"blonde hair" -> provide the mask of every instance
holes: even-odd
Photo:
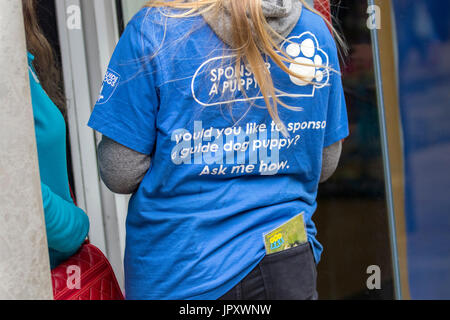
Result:
[[[288,68],[285,63],[300,64],[283,52],[278,44],[273,38],[270,33],[277,34],[270,26],[263,13],[262,6],[262,0],[200,0],[188,2],[184,0],[173,0],[169,1],[153,0],[148,2],[145,6],[150,7],[162,7],[178,9],[185,9],[186,11],[180,14],[172,15],[179,18],[211,12],[219,12],[225,7],[225,3],[229,4],[228,8],[231,16],[233,48],[236,54],[236,66],[238,70],[243,62],[247,63],[252,71],[264,98],[265,103],[269,113],[274,122],[281,128],[283,135],[288,136],[287,130],[278,113],[278,104],[293,110],[297,109],[282,102],[277,96],[275,87],[269,70],[264,60],[264,54],[272,59],[284,72],[305,82],[311,83],[300,75],[295,73]],[[323,15],[313,8],[304,0],[297,0],[306,8],[322,17],[334,35],[340,45],[345,48],[344,42],[332,25]],[[329,69],[331,69],[327,66],[323,66]],[[238,78],[241,76],[237,73]],[[240,79],[237,79],[239,84]]]

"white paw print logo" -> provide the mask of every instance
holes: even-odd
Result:
[[[320,47],[316,37],[311,32],[306,32],[297,37],[291,37],[284,43],[282,47],[288,55],[294,59],[298,64],[293,63],[288,67],[292,72],[299,75],[302,79],[292,76],[289,77],[293,83],[299,86],[306,86],[313,83],[315,88],[322,88],[328,83],[329,79],[329,59],[327,54]]]

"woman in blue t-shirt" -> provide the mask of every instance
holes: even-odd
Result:
[[[69,185],[66,152],[66,126],[63,114],[65,102],[58,73],[53,56],[51,46],[43,35],[39,26],[35,8],[36,4],[35,0],[22,0],[27,40],[30,85],[36,137],[44,212],[51,268],[53,269],[76,252],[82,244],[87,236],[89,229],[89,220],[87,215],[73,203]]]
[[[327,179],[336,169],[341,150],[341,142],[348,134],[348,123],[335,41],[324,19],[303,0],[241,0],[191,1],[151,1],[129,23],[116,48],[104,80],[102,90],[88,125],[104,135],[98,149],[101,176],[108,187],[116,193],[132,193],[126,224],[127,230],[125,261],[126,297],[132,299],[316,299],[316,269],[322,250],[312,218],[317,206],[316,198],[319,182]]]

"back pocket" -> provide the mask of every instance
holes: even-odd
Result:
[[[267,293],[268,300],[311,300],[316,299],[316,280],[317,274],[316,267],[311,247],[309,243],[308,243],[283,251],[268,255],[261,261],[261,269]]]

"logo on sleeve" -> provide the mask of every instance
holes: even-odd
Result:
[[[100,95],[97,101],[97,104],[103,104],[109,101],[110,97],[111,98],[120,82],[120,75],[116,72],[111,69],[108,69],[105,75],[105,76],[102,87],[100,91]]]

